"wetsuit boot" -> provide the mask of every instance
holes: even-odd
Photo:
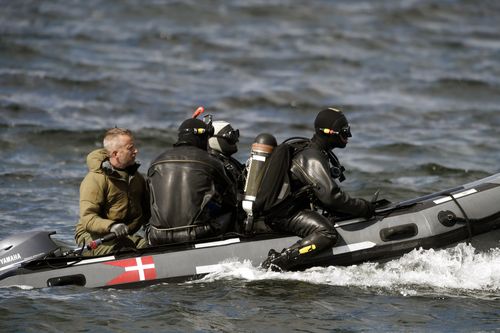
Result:
[[[266,259],[260,266],[266,269],[270,269],[276,271],[283,271],[292,270],[305,264],[310,256],[333,246],[336,242],[338,238],[338,234],[325,217],[314,211],[306,210],[300,212],[287,221],[287,224],[281,221],[283,227],[299,235],[305,237],[288,248],[283,250],[279,253],[273,249],[270,250]]]

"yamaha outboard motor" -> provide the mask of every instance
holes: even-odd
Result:
[[[0,241],[0,276],[11,270],[15,269],[24,262],[39,258],[52,253],[60,248],[60,245],[56,244],[50,237],[57,232],[37,231],[31,231],[14,235],[4,240]]]
[[[253,228],[253,205],[262,180],[265,163],[267,159],[277,145],[276,139],[273,135],[265,133],[257,135],[251,148],[251,153],[247,177],[244,190],[244,199],[242,202],[242,207],[247,214],[247,218],[245,222],[245,232],[250,233]]]

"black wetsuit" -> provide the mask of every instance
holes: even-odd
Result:
[[[368,217],[372,215],[371,204],[364,199],[352,198],[340,188],[332,175],[330,158],[326,149],[322,148],[321,141],[314,137],[311,141],[304,143],[302,148],[297,150],[293,156],[290,170],[291,176],[291,192],[295,193],[305,186],[311,185],[310,195],[301,196],[291,203],[287,205],[288,209],[265,221],[273,230],[292,233],[303,238],[282,253],[281,259],[277,264],[281,269],[289,269],[301,264],[296,250],[314,244],[316,252],[333,246],[337,240],[337,234],[330,220],[315,210],[311,210],[311,198],[316,205],[334,215],[338,213],[345,214],[355,217],[361,216]],[[275,263],[271,258],[270,262]]]
[[[150,192],[151,212],[150,226],[147,232],[147,237],[151,245],[188,241],[211,236],[223,233],[230,225],[236,205],[236,195],[231,181],[226,174],[223,164],[204,150],[192,145],[184,144],[179,144],[174,147],[165,151],[153,161],[148,171],[148,184]]]
[[[237,200],[238,202],[236,211],[234,217],[236,221],[231,225],[235,227],[233,231],[239,232],[242,223],[246,216],[244,211],[241,206],[241,202],[243,199],[243,191],[245,184],[245,165],[241,163],[233,157],[225,155],[218,151],[212,149],[208,149],[209,153],[216,158],[220,160],[223,164],[227,175],[233,184],[234,190],[237,195]]]
[[[245,166],[233,157],[225,155],[213,149],[208,149],[209,153],[213,156],[220,160],[223,164],[225,169],[228,176],[235,185],[239,191],[243,191],[245,181],[244,174],[243,174]]]

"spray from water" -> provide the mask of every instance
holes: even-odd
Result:
[[[404,295],[445,294],[449,295],[492,294],[500,298],[500,249],[496,248],[485,252],[477,252],[473,246],[462,243],[455,247],[446,249],[434,250],[417,249],[397,259],[384,263],[366,263],[344,267],[316,267],[300,272],[287,272],[281,273],[266,271],[255,267],[248,261],[229,260],[221,263],[216,271],[209,274],[199,281],[204,282],[237,279],[252,281],[267,280],[291,280],[335,286],[356,287],[396,292]]]

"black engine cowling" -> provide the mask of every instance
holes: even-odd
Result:
[[[0,274],[1,274],[23,262],[42,257],[52,253],[61,247],[52,240],[51,236],[57,232],[37,231],[30,231],[17,234],[0,241]]]

